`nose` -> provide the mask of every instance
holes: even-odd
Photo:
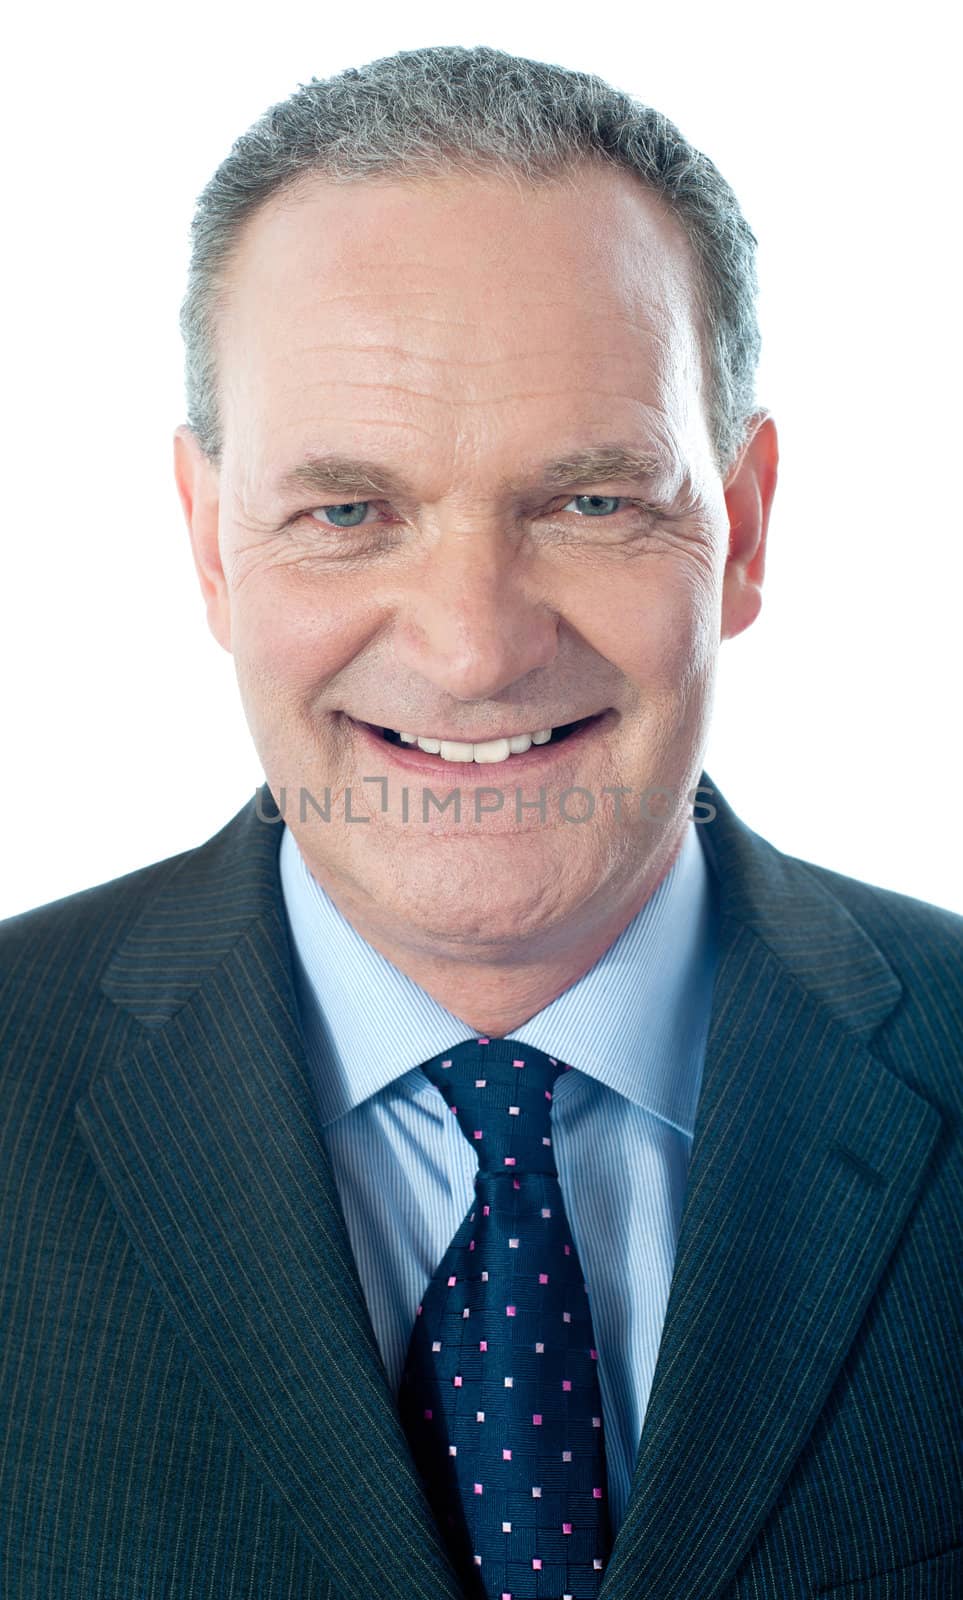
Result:
[[[394,652],[401,667],[418,674],[452,698],[465,701],[493,699],[526,674],[551,663],[558,648],[558,616],[546,599],[535,592],[532,579],[532,558],[522,553],[496,529],[475,527],[443,531],[398,598]]]

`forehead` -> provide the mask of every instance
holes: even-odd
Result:
[[[218,329],[218,358],[225,441],[241,444],[250,467],[261,452],[375,442],[397,452],[426,451],[455,465],[541,432],[569,434],[558,443],[586,444],[596,422],[602,436],[688,423],[700,404],[704,376],[689,246],[680,226],[658,197],[621,169],[594,166],[536,183],[502,177],[455,175],[412,181],[333,183],[313,177],[267,202],[249,221],[225,279],[227,293]]]

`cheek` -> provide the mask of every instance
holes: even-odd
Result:
[[[694,681],[703,681],[713,672],[719,637],[718,600],[710,573],[692,562],[666,562],[646,575],[646,581],[635,584],[624,582],[611,594],[604,625],[591,642],[629,678],[652,695],[665,699],[686,698]]]
[[[291,574],[282,574],[242,587],[232,604],[232,630],[239,677],[242,671],[253,688],[291,698],[319,689],[358,653],[370,628],[370,612],[366,627],[364,609],[346,604],[344,595],[336,595],[315,581],[310,586],[291,580]]]

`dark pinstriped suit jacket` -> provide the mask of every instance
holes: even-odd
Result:
[[[313,1111],[292,985],[276,862],[280,827],[259,819],[253,799],[208,844],[0,925],[0,1171],[3,1253],[0,1287],[0,1594],[12,1600],[457,1600],[457,1586],[418,1485],[382,1366]],[[963,918],[784,856],[744,826],[716,793],[717,817],[702,827],[721,896],[722,953],[676,1264],[630,1503],[606,1572],[601,1600],[944,1600],[963,1594],[961,1479],[961,1035]]]

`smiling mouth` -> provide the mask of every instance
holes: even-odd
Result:
[[[595,720],[601,713],[592,716],[583,718],[558,727],[551,730],[550,738],[542,743],[543,749],[546,744],[555,744],[561,742],[571,733]],[[402,745],[400,732],[389,728],[378,728],[369,724],[373,731],[380,734],[387,742],[397,745]],[[463,743],[470,744],[480,742],[466,739]],[[406,741],[404,748],[412,748]]]

